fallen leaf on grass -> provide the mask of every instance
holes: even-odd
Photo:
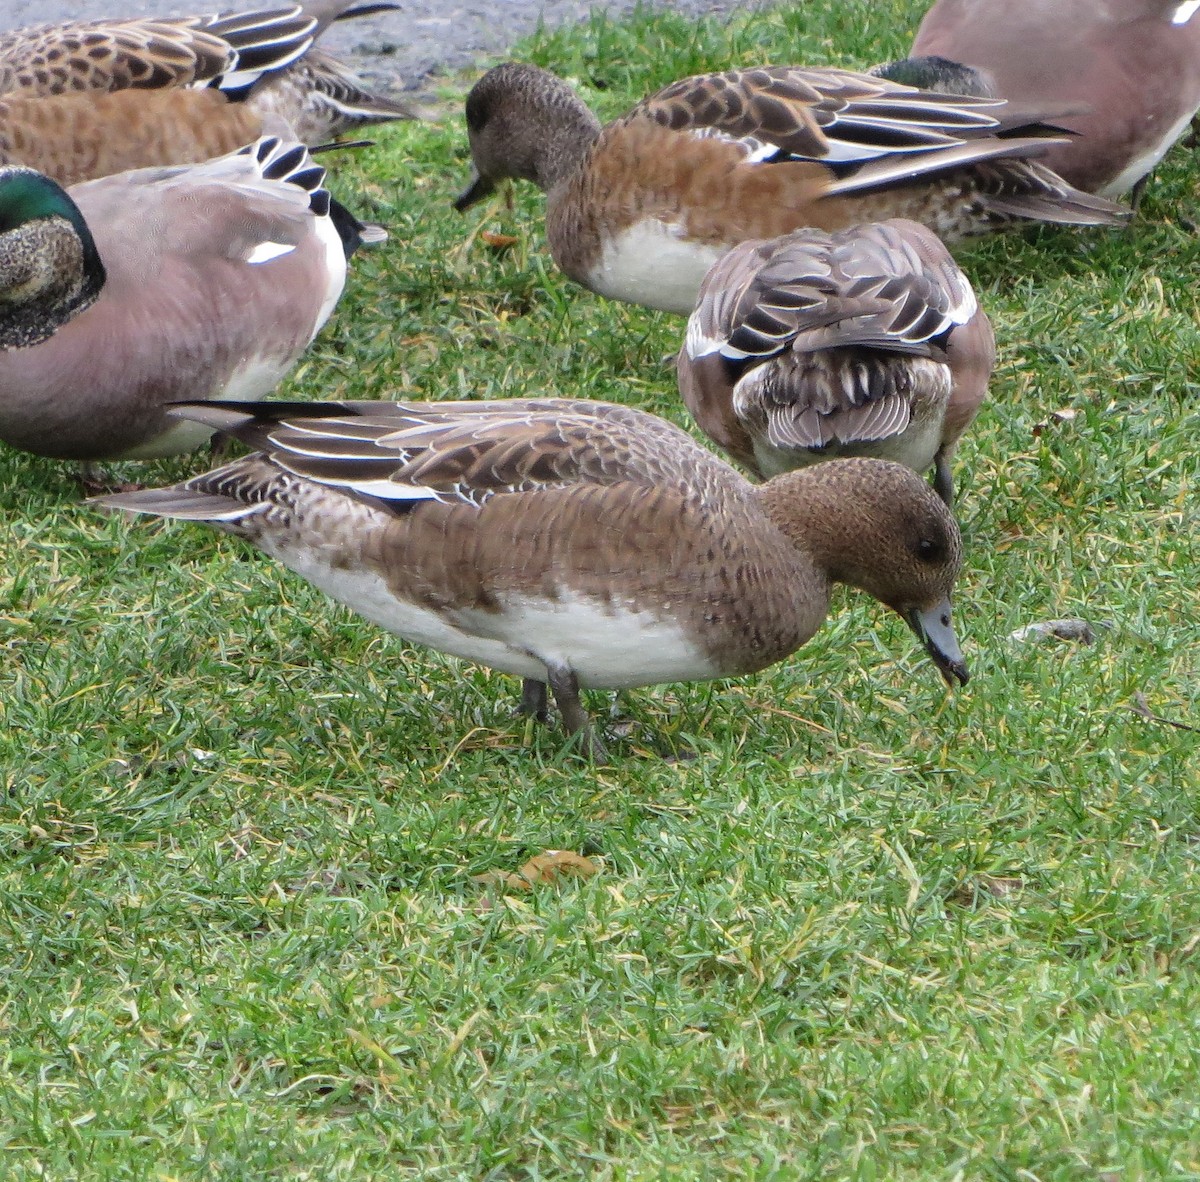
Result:
[[[1031,432],[1034,437],[1038,437],[1052,426],[1070,422],[1076,418],[1078,412],[1072,408],[1062,408],[1051,413],[1047,421],[1036,423],[1032,428]]]
[[[982,874],[971,877],[958,884],[950,893],[949,900],[963,906],[975,905],[981,895],[987,895],[999,899],[1008,898],[1022,891],[1027,885],[1027,881],[1019,877]]]
[[[487,231],[482,231],[479,236],[481,241],[487,246],[497,251],[505,250],[518,243],[519,239],[517,236]]]
[[[1008,639],[1018,643],[1049,638],[1076,641],[1088,646],[1096,642],[1095,632],[1087,620],[1074,618],[1048,620],[1027,625],[1010,633]]]
[[[590,878],[599,872],[599,866],[592,860],[572,851],[550,850],[530,859],[514,873],[495,870],[473,877],[475,882],[494,883],[513,890],[529,890],[535,885],[571,877]]]
[[[1026,881],[1019,877],[981,875],[977,880],[977,885],[993,897],[1004,898],[1019,892],[1026,886]]]

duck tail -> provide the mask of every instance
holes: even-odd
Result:
[[[1004,219],[1030,220],[1069,225],[1124,226],[1132,213],[1128,207],[1100,196],[1087,193],[1072,186],[1051,170],[1031,160],[1016,161],[994,160],[978,167],[977,174],[980,181],[979,196],[984,206],[991,214]]]

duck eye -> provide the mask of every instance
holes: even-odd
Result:
[[[922,538],[917,542],[916,553],[921,561],[930,563],[941,560],[943,552],[942,547],[934,540],[927,538]]]

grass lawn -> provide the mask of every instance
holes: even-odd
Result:
[[[982,242],[959,253],[995,322],[1002,354],[989,403],[963,446],[956,470],[967,555],[956,613],[974,680],[951,695],[904,626],[858,593],[839,594],[830,623],[793,659],[755,678],[636,691],[623,698],[609,765],[592,767],[565,750],[561,734],[514,718],[515,680],[410,647],[353,617],[271,561],[210,530],[106,515],[84,506],[65,467],[5,450],[0,456],[0,788],[0,1177],[15,1179],[549,1179],[554,1178],[1183,1179],[1200,1174],[1200,734],[1200,693],[1198,182],[1193,153],[1181,148],[1158,174],[1131,231],[1044,231]],[[391,228],[391,244],[359,259],[343,306],[281,397],[584,395],[648,407],[686,424],[670,365],[681,320],[599,300],[560,278],[543,249],[541,196],[526,187],[465,219],[448,208],[468,165],[456,84],[441,123],[380,131],[378,149],[336,161],[335,193]],[[604,118],[683,73],[767,61],[863,65],[904,52],[921,3],[842,0],[697,25],[664,15],[544,34],[519,52],[574,79]],[[550,848],[586,855],[600,873],[523,888],[495,878]],[[1052,617],[1087,618],[1097,643],[1013,642],[1015,628]],[[127,470],[155,483],[198,469],[197,458]],[[508,251],[463,241],[478,226],[519,239]]]

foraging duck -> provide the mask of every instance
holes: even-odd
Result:
[[[394,7],[390,2],[350,6],[352,0],[322,0],[316,3],[209,17],[69,23],[17,31],[0,38],[0,164],[24,164],[66,185],[139,167],[195,163],[228,153],[269,133],[317,145],[363,125],[413,117],[408,108],[370,90],[347,68],[311,44],[330,22]]]
[[[566,275],[603,296],[688,314],[707,269],[740,240],[773,238],[805,226],[831,231],[862,222],[900,215],[927,225],[949,241],[1030,221],[1109,225],[1122,224],[1128,211],[1104,199],[1080,193],[1031,158],[1057,139],[1053,130],[993,98],[931,94],[887,80],[843,70],[793,67],[761,68],[697,76],[673,83],[604,128],[565,82],[532,64],[506,63],[487,71],[466,99],[466,119],[474,168],[473,180],[455,203],[460,211],[482,198],[505,176],[531,180],[547,193],[547,237],[552,255]]]
[[[700,427],[716,443],[760,478],[833,456],[864,455],[899,461],[919,472],[935,466],[935,488],[947,505],[954,503],[950,456],[984,400],[995,357],[994,334],[969,282],[938,238],[924,226],[900,218],[829,233],[804,229],[775,240],[743,242],[721,258],[704,279],[677,363],[680,392]]]
[[[961,558],[958,528],[948,510],[919,477],[900,465],[862,458],[832,462],[753,485],[681,430],[643,411],[591,401],[513,399],[462,403],[182,404],[171,412],[234,436],[258,452],[171,487],[98,498],[107,507],[207,523],[248,540],[363,616],[405,638],[525,678],[522,708],[544,716],[548,683],[568,730],[590,739],[580,688],[618,688],[749,674],[785,658],[814,634],[826,615],[835,581],[860,587],[903,616],[949,683],[969,677],[951,623],[950,595]]]
[[[165,456],[194,449],[212,432],[164,415],[163,404],[185,397],[258,398],[272,390],[291,368],[333,310],[344,285],[348,259],[357,245],[386,237],[378,227],[365,227],[332,200],[323,185],[324,171],[301,145],[268,137],[239,152],[197,166],[133,171],[67,189],[29,169],[0,169],[0,402],[0,440],[38,455],[87,461]]]
[[[913,55],[935,55],[982,70],[997,95],[1034,105],[1071,104],[1083,112],[1055,120],[1079,134],[1052,146],[1041,162],[1078,188],[1110,197],[1130,191],[1161,159],[1200,108],[1200,1],[1188,0],[1013,0],[1002,5],[985,0],[937,0],[921,22],[912,49]]]

